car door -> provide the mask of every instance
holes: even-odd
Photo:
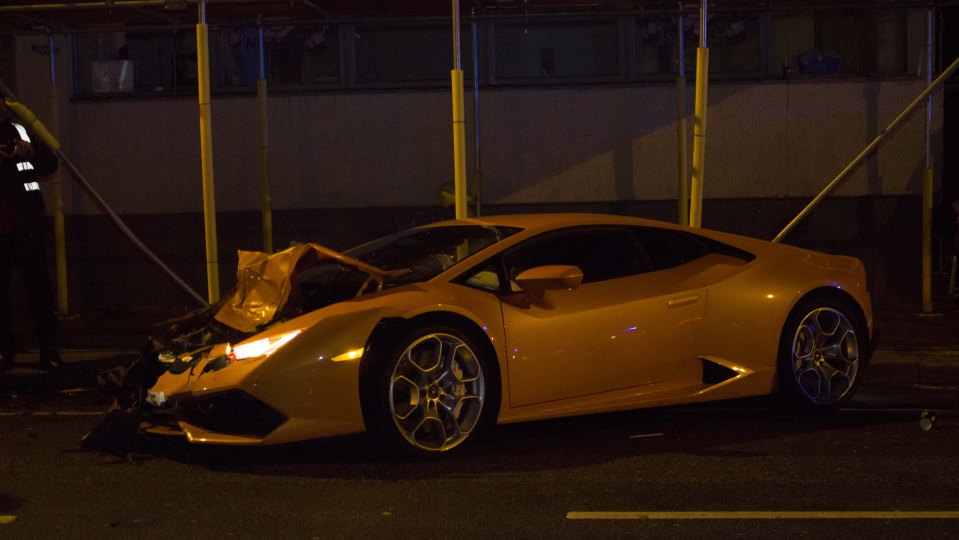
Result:
[[[502,308],[505,327],[511,405],[517,407],[635,387],[665,380],[690,353],[706,307],[706,288],[692,280],[670,280],[669,270],[654,271],[634,232],[626,227],[568,229],[526,242],[504,254],[502,260],[504,272],[511,280],[523,270],[544,265],[575,265],[583,271],[583,284],[572,290],[549,290],[541,299],[532,300],[520,291],[503,294]]]

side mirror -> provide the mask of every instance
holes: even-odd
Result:
[[[576,289],[583,280],[583,273],[578,267],[570,265],[546,265],[532,268],[521,272],[514,280],[525,292],[540,293],[548,290],[567,289]]]

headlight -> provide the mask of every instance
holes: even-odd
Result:
[[[214,372],[225,368],[237,361],[268,357],[298,335],[302,330],[293,331],[264,338],[234,347],[227,343],[214,346],[209,355],[209,359],[202,372]]]
[[[298,335],[303,330],[296,330],[284,333],[241,344],[231,348],[228,347],[227,354],[232,360],[236,361],[254,358],[269,356],[278,350],[287,343]]]

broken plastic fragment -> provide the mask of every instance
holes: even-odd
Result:
[[[167,400],[164,392],[161,391],[159,392],[148,390],[146,400],[150,404],[159,407],[164,405]]]

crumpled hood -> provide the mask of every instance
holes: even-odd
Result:
[[[368,274],[368,279],[357,292],[358,297],[373,280],[377,283],[377,290],[381,290],[384,279],[404,273],[408,270],[384,271],[358,260],[315,243],[297,245],[271,255],[263,252],[239,250],[238,255],[237,286],[228,300],[214,316],[216,320],[232,328],[247,333],[253,333],[270,321],[289,303],[299,299],[299,289],[294,276],[297,272],[324,262],[335,261]]]

